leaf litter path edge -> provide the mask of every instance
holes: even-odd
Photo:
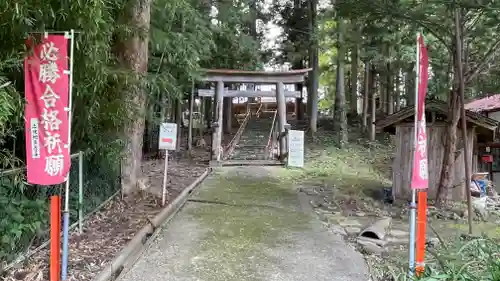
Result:
[[[123,201],[120,196],[116,196],[87,219],[84,223],[83,234],[79,235],[76,229],[71,231],[69,240],[70,246],[68,280],[92,280],[122,249],[146,223],[163,209],[160,205],[160,198],[151,194],[141,193],[143,194]],[[48,280],[49,258],[49,248],[45,247],[24,262],[17,265],[0,277],[4,281],[35,281]],[[194,160],[181,159],[169,162],[169,185],[170,201],[174,200],[181,192],[185,188],[205,171],[206,165],[196,165]],[[163,160],[149,160],[143,162],[143,170],[153,194],[159,182],[161,183],[163,176]]]

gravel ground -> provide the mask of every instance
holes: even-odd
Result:
[[[223,168],[204,182],[197,193],[193,195],[182,211],[168,225],[164,226],[139,259],[131,268],[126,268],[119,281],[146,281],[165,280],[188,281],[230,280],[244,281],[273,280],[306,281],[364,281],[369,280],[367,267],[362,256],[344,242],[341,237],[328,231],[314,216],[308,200],[298,193],[296,188],[278,180],[275,176],[280,174],[280,168],[248,167]]]

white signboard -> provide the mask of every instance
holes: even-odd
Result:
[[[298,167],[302,168],[304,165],[304,131],[294,130],[288,130],[288,167]]]
[[[176,149],[177,137],[177,124],[175,123],[162,123],[161,125],[160,123],[159,144],[159,149],[171,150],[175,150]]]

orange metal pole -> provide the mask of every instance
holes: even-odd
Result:
[[[425,255],[426,235],[427,213],[427,191],[418,191],[417,222],[417,226],[416,249],[416,268],[415,268],[417,276],[419,276],[424,272],[425,264]]]
[[[50,199],[50,281],[60,281],[60,219],[61,221],[60,212],[60,196],[51,196]]]

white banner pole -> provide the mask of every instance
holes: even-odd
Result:
[[[416,227],[416,190],[412,188],[410,183],[411,192],[410,215],[410,224],[409,229],[410,233],[409,246],[409,276],[412,277],[414,276],[415,265]],[[419,89],[420,73],[420,52],[419,43],[418,39],[420,34],[417,32],[416,57],[416,67],[415,71],[416,75],[415,80],[415,98],[414,103],[415,109],[414,132],[414,141],[413,145],[416,150],[417,139],[418,99],[419,95],[418,93]],[[413,155],[414,158],[414,152]]]
[[[63,216],[64,214],[63,235],[63,248],[62,267],[61,278],[63,281],[67,280],[68,258],[69,252],[68,248],[69,238],[69,199],[70,171],[68,171],[65,187],[65,198]],[[68,113],[68,137],[66,146],[71,156],[71,134],[72,112],[72,101],[73,79],[73,65],[74,41],[75,33],[73,29],[71,29],[70,33],[65,32],[65,37],[70,39],[70,52],[69,59],[70,63],[69,70],[69,88],[69,94],[68,108],[66,109]]]

